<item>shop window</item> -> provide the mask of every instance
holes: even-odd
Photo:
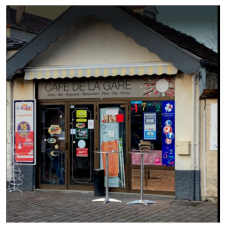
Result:
[[[175,166],[175,101],[131,101],[131,150],[149,150],[150,153],[144,155],[144,165],[167,166]],[[131,163],[134,165],[140,165],[141,161],[141,154],[131,154]]]

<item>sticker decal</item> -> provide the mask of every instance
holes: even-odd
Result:
[[[48,133],[51,134],[60,134],[62,130],[61,129],[59,126],[60,125],[51,125],[48,130]]]
[[[84,128],[85,127],[85,123],[77,123],[76,126],[78,128]]]
[[[88,139],[88,129],[86,128],[76,128],[76,139]]]
[[[79,140],[78,143],[79,148],[85,148],[86,144],[87,143],[83,140]]]
[[[53,146],[56,148],[54,149],[58,149],[59,147],[59,145],[57,144]]]
[[[81,117],[82,118],[86,118],[87,116],[87,110],[76,110],[76,117],[79,117],[77,118]]]
[[[56,139],[52,138],[48,138],[47,141],[49,143],[56,143]]]
[[[50,155],[55,156],[59,156],[61,154],[59,153],[61,152],[57,151],[54,150],[50,152]]]

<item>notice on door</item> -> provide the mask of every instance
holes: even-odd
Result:
[[[76,148],[76,156],[79,157],[88,157],[88,148]]]
[[[88,129],[94,129],[94,120],[88,120]]]

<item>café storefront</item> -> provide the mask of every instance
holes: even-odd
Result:
[[[101,77],[52,79],[37,80],[37,141],[37,188],[52,189],[87,190],[94,190],[94,169],[101,168],[105,169],[106,159],[100,154],[93,153],[96,151],[107,151],[116,150],[122,152],[109,155],[109,185],[110,191],[127,192],[140,192],[140,154],[129,154],[133,150],[148,149],[152,153],[144,155],[144,192],[149,193],[174,194],[175,188],[175,75],[165,75],[159,75]]]

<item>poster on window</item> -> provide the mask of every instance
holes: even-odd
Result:
[[[156,113],[143,113],[143,120],[144,128],[143,132],[144,132],[143,134],[144,140],[156,140]]]
[[[31,165],[35,165],[36,163],[36,152],[35,145],[36,147],[35,138],[35,115],[36,101],[34,100],[14,100],[14,161],[20,163]]]
[[[163,165],[168,166],[175,166],[175,101],[163,101],[162,112],[162,161]]]

